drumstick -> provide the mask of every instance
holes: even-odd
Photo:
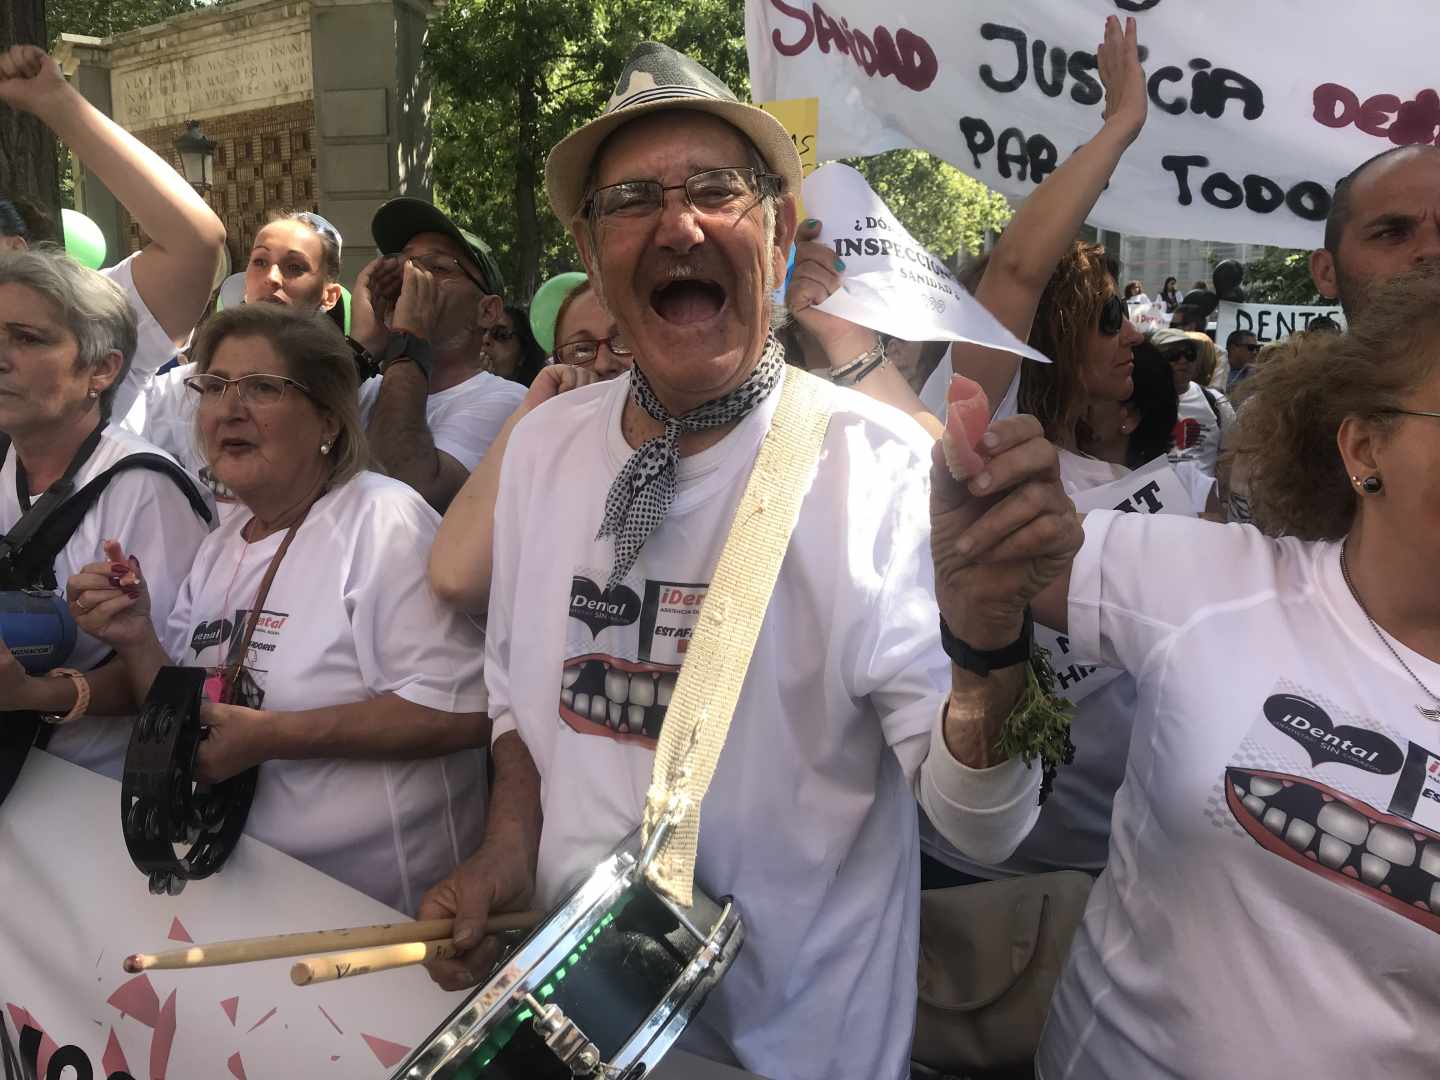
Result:
[[[136,953],[124,959],[124,971],[136,973],[152,969],[174,969],[224,965],[291,957],[349,948],[360,948],[449,939],[453,931],[453,919],[439,919],[316,931],[307,931],[195,945],[156,954]],[[531,929],[544,918],[544,913],[535,910],[492,915],[486,925],[486,933]]]
[[[291,980],[298,987],[417,964],[436,959],[449,959],[459,952],[453,939],[418,941],[311,957],[295,963],[291,970]]]

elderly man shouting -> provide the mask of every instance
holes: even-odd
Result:
[[[640,821],[657,741],[700,607],[785,379],[810,377],[787,367],[771,328],[772,299],[795,233],[799,162],[787,132],[763,111],[741,103],[703,67],[663,46],[646,43],[631,58],[606,112],[555,147],[545,170],[551,206],[570,227],[598,293],[635,353],[630,376],[577,388],[544,404],[516,426],[504,463],[497,506],[487,659],[496,778],[483,848],[426,900],[421,917],[457,915],[462,946],[489,912],[553,904]],[[995,733],[1017,699],[1025,665],[1014,660],[1026,558],[1074,552],[1080,532],[1058,486],[1055,455],[1028,416],[994,425],[983,448],[989,462],[966,489],[949,478],[925,433],[903,414],[848,390],[822,387],[833,408],[819,461],[785,557],[702,815],[695,881],[712,896],[733,895],[748,927],[745,947],[684,1038],[687,1049],[773,1077],[906,1077],[914,1017],[918,923],[917,798],[956,845],[988,861],[1005,857],[1034,823],[1040,770],[994,754]],[[472,984],[495,955],[491,944],[431,969],[450,988]],[[972,567],[981,555],[1018,568],[1003,597],[974,593]],[[958,657],[999,650],[990,677],[952,665],[942,648],[936,594]],[[1018,501],[1040,517],[1019,532],[1004,527]]]

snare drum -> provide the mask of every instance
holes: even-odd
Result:
[[[657,895],[644,880],[637,830],[618,846],[591,874],[401,1066],[391,1080],[569,1080],[574,1076],[634,1080],[650,1072],[688,1024],[733,961],[744,939],[743,924],[729,897],[717,902],[695,887],[692,905],[685,909]]]

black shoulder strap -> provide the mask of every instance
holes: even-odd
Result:
[[[1217,430],[1223,429],[1224,422],[1221,412],[1218,407],[1218,401],[1214,394],[1207,388],[1202,386],[1202,392],[1216,419],[1217,426]]]
[[[145,452],[127,456],[99,474],[50,513],[18,544],[11,558],[14,566],[34,580],[47,582],[46,587],[54,589],[53,565],[55,558],[72,536],[86,514],[116,475],[134,468],[142,468],[168,475],[186,497],[197,516],[207,524],[212,523],[212,513],[189,474],[169,459],[158,454]]]

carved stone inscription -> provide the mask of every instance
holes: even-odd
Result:
[[[171,60],[163,59],[137,67],[116,67],[111,76],[115,120],[128,130],[142,130],[168,121],[298,100],[312,91],[311,36],[307,30],[284,37],[271,37],[262,41],[240,42]]]

